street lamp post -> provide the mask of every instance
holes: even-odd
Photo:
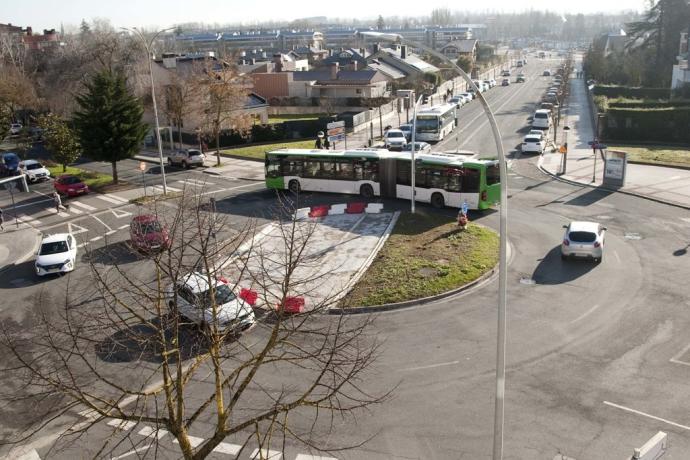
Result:
[[[501,460],[503,455],[504,398],[505,394],[505,353],[506,329],[507,255],[507,166],[499,129],[494,116],[484,97],[472,80],[464,71],[445,55],[424,45],[404,38],[397,34],[368,31],[358,33],[363,36],[369,36],[388,41],[399,43],[405,43],[417,48],[421,49],[446,63],[456,71],[476,93],[489,122],[497,149],[501,181],[500,182],[499,232],[500,236],[499,261],[499,288],[497,342],[496,387],[493,447],[493,460]]]
[[[414,106],[413,111],[413,116],[411,138],[411,144],[412,142],[411,151],[411,213],[415,213],[415,186],[416,172],[415,155],[415,151],[416,143],[415,145],[416,135],[416,119],[417,109],[420,103],[423,98],[423,95],[420,95]]]
[[[163,195],[167,194],[167,186],[162,148],[162,143],[160,133],[160,128],[155,89],[152,67],[153,56],[151,50],[152,45],[155,40],[160,34],[174,29],[174,27],[160,30],[153,35],[149,41],[147,41],[141,30],[140,30],[135,27],[131,29],[125,28],[123,29],[133,32],[139,39],[144,46],[147,52],[147,58],[150,77],[151,91],[152,100],[154,113],[156,137],[158,149],[163,191]]]
[[[563,130],[565,134],[564,146],[563,157],[563,161],[562,174],[566,174],[567,163],[568,147],[567,137],[570,129],[567,125],[563,127]]]

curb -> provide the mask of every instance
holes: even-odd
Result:
[[[690,170],[690,166],[680,165],[669,164],[659,163],[649,163],[632,160],[628,160],[627,163],[630,164],[642,165],[646,166],[655,167],[662,167],[676,169],[686,170]]]
[[[498,263],[492,269],[473,281],[466,284],[455,289],[431,296],[423,298],[388,304],[363,307],[343,308],[334,308],[329,310],[327,314],[334,315],[351,315],[380,312],[384,312],[396,310],[414,306],[422,305],[453,296],[476,286],[494,277],[498,272]]]
[[[594,189],[600,189],[644,199],[654,202],[671,206],[683,209],[690,210],[690,205],[687,205],[657,198],[646,195],[624,190],[607,187],[601,185],[597,186],[564,178],[549,171],[541,165],[541,156],[540,158],[538,167],[542,172],[555,179],[568,184],[587,187]]]

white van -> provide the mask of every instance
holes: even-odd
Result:
[[[551,120],[550,111],[545,109],[539,109],[535,111],[532,121],[532,127],[537,129],[541,129],[548,130],[551,125]]]

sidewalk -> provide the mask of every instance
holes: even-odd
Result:
[[[539,168],[550,175],[568,181],[593,187],[604,188],[602,184],[604,165],[604,161],[597,150],[595,170],[595,156],[588,142],[594,139],[594,130],[590,114],[590,106],[583,79],[571,78],[570,83],[570,98],[562,116],[558,136],[560,145],[567,141],[562,127],[567,125],[571,128],[567,136],[568,150],[565,174],[561,174],[563,167],[563,155],[559,153],[544,153],[539,160]],[[614,190],[623,193],[633,195],[683,208],[690,209],[690,170],[628,163],[625,186]]]
[[[42,237],[41,232],[23,223],[19,223],[18,229],[13,218],[10,219],[9,213],[5,213],[4,231],[0,231],[0,274],[7,269],[14,265],[18,265],[28,260],[36,254]]]

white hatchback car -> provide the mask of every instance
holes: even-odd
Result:
[[[535,153],[542,154],[545,148],[545,142],[543,141],[541,136],[528,134],[524,139],[521,145],[521,149],[522,153]]]
[[[592,259],[597,263],[601,262],[603,255],[605,233],[607,229],[598,223],[585,221],[573,221],[568,225],[564,225],[565,232],[561,246],[561,258],[565,260],[570,257],[585,258]]]
[[[77,242],[73,235],[69,233],[49,235],[43,239],[35,263],[36,275],[41,276],[49,274],[63,274],[74,270],[77,251]]]
[[[389,129],[384,135],[384,139],[385,147],[389,149],[396,149],[400,150],[407,144],[407,140],[405,134],[399,129]]]
[[[168,286],[166,293],[169,308],[177,313],[183,318],[200,326],[205,327],[214,322],[212,309],[211,288],[208,275],[192,272],[180,278],[175,284]],[[221,278],[213,280],[214,296],[217,307],[215,320],[220,331],[238,333],[252,327],[256,321],[254,313],[250,305],[235,295],[225,279]]]
[[[48,169],[44,167],[41,163],[35,160],[25,160],[19,163],[20,171],[27,176],[26,178],[31,182],[35,182],[39,180],[48,180],[50,177],[50,173]]]
[[[204,166],[205,155],[199,150],[195,149],[187,149],[185,150],[180,150],[169,155],[167,160],[169,165],[179,165],[185,168],[189,168],[191,166]]]

